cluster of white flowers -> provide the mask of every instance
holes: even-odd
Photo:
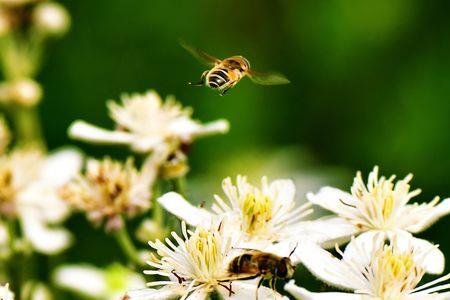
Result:
[[[42,87],[34,79],[39,68],[44,43],[48,38],[61,36],[69,30],[71,19],[63,6],[50,0],[0,0],[0,67],[5,79],[0,84],[0,103],[8,108],[15,123],[16,133],[11,133],[4,119],[0,116],[0,284],[0,300],[27,299],[52,300],[52,287],[40,282],[31,269],[35,252],[46,255],[56,255],[69,247],[75,238],[62,224],[72,212],[82,212],[94,226],[104,226],[105,232],[115,238],[127,260],[127,264],[114,263],[103,268],[86,264],[70,264],[57,266],[51,275],[54,285],[88,298],[104,300],[152,300],[165,299],[200,300],[218,297],[225,299],[288,299],[287,292],[297,299],[316,300],[342,299],[363,300],[413,300],[450,299],[450,273],[422,284],[424,276],[443,274],[445,265],[444,253],[432,242],[413,236],[426,229],[440,218],[450,213],[450,198],[442,201],[437,197],[428,203],[410,203],[421,192],[410,188],[411,174],[396,182],[395,176],[379,178],[377,166],[369,175],[366,184],[358,171],[349,192],[326,186],[315,193],[307,193],[304,203],[299,203],[294,182],[289,179],[270,180],[262,176],[260,185],[253,185],[245,176],[237,175],[236,180],[226,177],[222,182],[223,195],[213,195],[211,205],[194,205],[183,190],[183,178],[189,171],[189,147],[197,138],[229,132],[229,123],[224,119],[205,124],[192,118],[193,109],[184,107],[171,96],[162,99],[155,91],[121,96],[120,102],[108,101],[107,108],[115,127],[111,131],[81,120],[74,121],[67,131],[71,138],[91,143],[127,146],[134,153],[122,161],[108,157],[84,159],[80,151],[70,147],[48,153],[35,109],[43,95]],[[295,270],[299,263],[326,284],[341,291],[314,292],[297,285],[293,279]],[[331,215],[315,217],[312,210],[318,207],[330,211]],[[148,242],[150,248],[139,251],[134,244],[135,240]],[[129,236],[128,227],[138,227],[135,236]],[[174,216],[180,220],[181,228],[175,231]],[[140,227],[129,219],[142,217]],[[285,280],[282,294],[276,280]],[[142,275],[136,271],[148,266]],[[336,255],[328,250],[334,247]]]
[[[296,285],[292,279],[284,289],[299,299],[321,300],[326,299],[448,299],[450,293],[437,293],[450,288],[450,274],[419,286],[424,274],[441,274],[444,269],[444,256],[437,246],[427,241],[413,237],[411,233],[419,232],[450,211],[450,198],[439,203],[438,198],[427,204],[408,204],[411,198],[419,194],[418,190],[410,191],[411,174],[395,183],[393,178],[378,177],[378,167],[370,173],[367,186],[358,171],[350,194],[331,187],[324,187],[316,194],[309,193],[307,203],[297,207],[294,200],[295,186],[291,180],[277,180],[270,182],[263,176],[260,188],[251,185],[244,176],[238,176],[236,185],[227,177],[222,184],[226,198],[215,195],[211,210],[193,205],[176,192],[170,192],[157,199],[164,208],[182,220],[182,236],[172,232],[175,243],[167,238],[165,244],[158,240],[149,243],[159,256],[147,261],[152,268],[145,274],[165,276],[168,280],[148,282],[149,287],[162,286],[158,289],[153,288],[128,292],[124,299],[170,299],[178,295],[183,299],[206,299],[211,292],[216,291],[225,298],[248,299],[256,296],[263,299],[275,299],[284,297],[274,290],[259,286],[258,281],[244,281],[229,274],[233,259],[243,253],[268,253],[280,259],[288,257],[292,264],[302,263],[313,274],[328,284],[351,292],[338,292],[314,293]],[[314,203],[336,213],[314,220],[304,220],[311,213]],[[265,270],[254,260],[256,270],[251,278],[269,279],[277,276],[276,270]],[[325,249],[334,244],[341,259],[335,257]],[[339,250],[338,245],[349,241],[344,251]],[[195,227],[192,231],[186,228],[185,222]]]
[[[9,235],[14,233],[5,229],[8,220],[18,220],[23,234],[23,241],[10,245],[2,251],[3,255],[11,254],[15,251],[19,251],[24,248],[24,243],[29,244],[37,251],[48,254],[56,253],[68,247],[72,238],[65,228],[54,226],[65,220],[69,214],[69,208],[58,194],[58,189],[72,178],[81,168],[82,156],[77,150],[68,148],[57,151],[49,155],[45,154],[41,148],[32,145],[26,146],[18,146],[10,150],[6,149],[7,141],[1,141],[5,146],[0,157],[0,215],[4,221],[0,222],[1,231],[5,233],[3,240],[9,240]],[[2,119],[1,132],[9,132]],[[3,138],[7,138],[9,134],[5,133]]]

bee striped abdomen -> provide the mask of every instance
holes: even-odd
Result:
[[[229,267],[229,272],[232,273],[236,274],[243,273],[254,273],[256,268],[257,271],[257,264],[256,266],[252,260],[253,256],[254,255],[248,254],[244,254],[242,255],[234,258]]]
[[[217,89],[222,87],[227,84],[230,80],[228,73],[226,69],[218,68],[220,69],[215,69],[210,72],[208,76],[208,85],[212,88],[213,88]]]

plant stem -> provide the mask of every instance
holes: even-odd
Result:
[[[173,190],[185,198],[186,198],[186,191],[185,187],[186,185],[186,181],[184,176],[183,176],[171,180]]]
[[[11,110],[13,122],[16,130],[17,137],[17,143],[21,145],[26,144],[33,143],[41,147],[45,148],[45,143],[43,137],[41,125],[39,116],[36,107],[21,107],[17,106]]]
[[[140,259],[137,251],[130,237],[126,228],[125,223],[124,224],[114,235],[116,239],[122,250],[127,257],[131,263],[132,263],[142,267],[143,263]]]

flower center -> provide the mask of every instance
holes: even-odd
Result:
[[[200,282],[209,282],[214,280],[222,269],[220,264],[223,260],[223,255],[221,252],[221,242],[214,232],[208,231],[202,228],[198,228],[189,238],[186,242],[186,249],[190,259],[195,279]]]
[[[100,223],[105,219],[113,224],[117,216],[122,215],[132,217],[150,207],[148,188],[141,182],[141,174],[133,165],[133,160],[127,160],[124,165],[107,158],[101,161],[93,160],[88,160],[86,174],[80,175],[74,180],[64,186],[61,190],[61,197],[77,209],[87,212],[89,219],[95,223]]]
[[[421,280],[424,274],[424,270],[416,264],[412,251],[399,253],[391,246],[386,246],[376,253],[370,267],[374,275],[373,287],[375,295],[384,299],[399,299],[413,290]]]
[[[165,102],[153,91],[143,95],[138,95],[124,96],[122,99],[123,105],[111,102],[108,105],[111,115],[121,130],[134,132],[140,134],[148,136],[164,136],[171,123],[181,117],[190,116],[191,110],[184,108],[173,99],[169,97]]]
[[[255,235],[264,231],[265,231],[267,222],[269,222],[272,217],[272,201],[268,196],[261,194],[250,193],[244,197],[244,199],[241,204],[241,208],[243,213],[243,221],[244,230],[250,235]]]
[[[398,222],[399,211],[406,205],[411,198],[419,194],[421,190],[416,190],[410,191],[410,185],[408,184],[412,177],[411,174],[404,179],[394,183],[395,176],[388,178],[382,177],[378,178],[378,169],[376,168],[370,173],[367,185],[365,185],[360,173],[358,173],[351,190],[352,194],[358,201],[353,204],[356,210],[349,218],[356,226],[366,230],[375,229],[379,229],[383,230],[393,228]]]

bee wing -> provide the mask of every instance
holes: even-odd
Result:
[[[273,72],[259,72],[252,70],[248,70],[247,74],[251,80],[257,84],[264,85],[278,85],[287,84],[291,82],[283,75],[284,74]]]
[[[180,41],[181,46],[201,62],[209,66],[214,66],[219,63],[222,61],[206,53],[198,48],[192,46],[182,41]]]

